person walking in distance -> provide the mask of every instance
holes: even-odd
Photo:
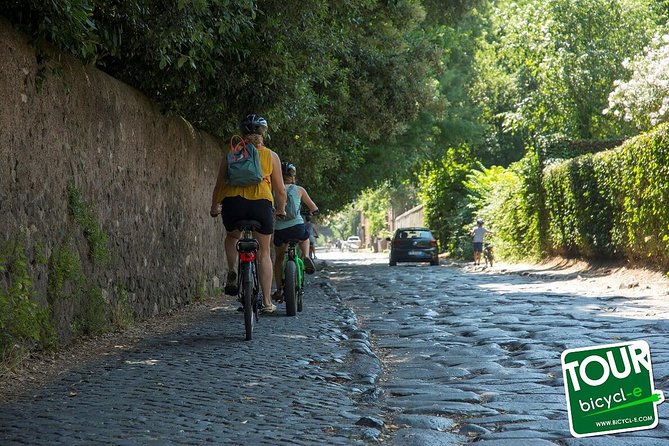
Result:
[[[305,222],[305,226],[309,235],[309,255],[312,259],[316,259],[315,250],[316,243],[316,239],[319,235],[316,225],[311,215],[305,215],[304,218]]]
[[[471,235],[473,243],[474,259],[474,265],[480,265],[481,257],[483,249],[483,241],[486,234],[491,234],[493,232],[484,227],[484,220],[479,218],[477,221],[477,226],[473,228],[470,232],[470,237]]]
[[[227,156],[223,156],[218,172],[216,184],[213,191],[210,215],[215,217],[221,214],[226,231],[225,248],[228,270],[225,288],[225,294],[238,295],[237,278],[237,255],[236,244],[242,233],[234,226],[238,220],[256,220],[262,225],[253,235],[259,241],[258,262],[259,280],[263,294],[263,313],[273,313],[277,307],[271,303],[271,289],[273,268],[270,250],[275,218],[285,217],[286,192],[281,171],[281,160],[275,152],[264,146],[264,136],[269,128],[266,119],[256,114],[249,114],[240,122],[240,130],[245,142],[253,144],[257,149],[260,167],[262,172],[262,179],[259,183],[241,186],[232,184],[228,179],[228,165]]]

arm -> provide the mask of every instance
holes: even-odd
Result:
[[[307,192],[303,187],[299,186],[298,187],[298,188],[301,200],[307,207],[310,211],[312,213],[314,213],[318,211],[318,207],[317,206],[310,197]]]
[[[212,195],[212,200],[210,214],[213,218],[217,216],[221,213],[221,208],[220,204],[222,200],[222,193],[226,183],[227,159],[224,155],[220,164],[216,183]]]
[[[275,202],[277,216],[285,216],[286,212],[285,208],[287,199],[287,194],[281,171],[281,162],[279,157],[276,153],[272,151],[272,172],[270,178],[272,189],[274,191],[276,203]]]

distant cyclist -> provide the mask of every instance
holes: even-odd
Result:
[[[491,234],[493,232],[484,227],[484,220],[479,218],[477,221],[477,226],[473,228],[470,232],[470,236],[472,236],[473,243],[474,259],[474,265],[479,265],[481,260],[481,256],[483,249],[483,241],[486,234]]]
[[[274,274],[276,290],[272,297],[278,301],[282,301],[282,287],[281,280],[284,257],[290,240],[298,240],[306,273],[312,275],[315,271],[314,261],[309,257],[309,235],[303,218],[299,211],[303,202],[312,214],[317,212],[318,208],[304,188],[296,184],[296,168],[292,163],[282,162],[281,166],[284,182],[286,186],[286,193],[292,195],[292,199],[288,200],[295,205],[294,214],[275,222],[274,241],[275,251]],[[290,209],[287,214],[291,214]]]
[[[213,193],[210,215],[214,218],[221,213],[226,231],[225,247],[228,269],[225,291],[227,295],[237,295],[237,255],[236,244],[242,235],[235,225],[238,220],[251,219],[260,222],[261,226],[253,235],[259,242],[258,260],[259,279],[263,294],[264,312],[273,312],[277,308],[271,303],[272,261],[270,252],[271,238],[274,227],[275,208],[276,203],[276,216],[281,217],[285,215],[286,195],[281,169],[281,161],[276,153],[264,146],[263,137],[268,129],[267,121],[262,117],[255,114],[251,114],[243,118],[239,126],[244,140],[254,144],[258,150],[263,179],[260,183],[247,186],[237,186],[226,184],[227,160],[224,155],[219,168],[217,180]]]

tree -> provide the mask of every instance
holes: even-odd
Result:
[[[468,174],[478,164],[470,158],[469,151],[449,149],[439,162],[432,162],[426,166],[420,177],[421,188],[419,196],[426,209],[425,216],[428,225],[435,234],[443,250],[451,252],[458,247],[459,238],[463,236],[463,224],[471,220],[471,211],[467,206],[468,192],[464,184]]]
[[[527,0],[519,2],[503,0],[498,3],[492,15],[492,34],[485,43],[496,56],[496,65],[514,80],[514,105],[502,112],[505,128],[512,131],[523,131],[532,136],[544,134],[561,133],[576,139],[587,139],[619,136],[622,130],[614,120],[600,115],[614,80],[624,75],[625,71],[621,63],[624,58],[639,52],[648,41],[660,20],[653,3],[645,0]]]
[[[336,209],[351,201],[359,192],[382,183],[386,177],[404,176],[414,162],[413,147],[400,144],[421,112],[441,103],[433,81],[439,71],[441,51],[433,23],[456,18],[471,1],[461,0],[453,4],[446,15],[427,15],[421,0],[364,0],[360,1],[300,0],[124,0],[65,0],[50,2],[12,0],[0,4],[0,13],[34,36],[37,46],[46,40],[142,91],[168,112],[179,114],[199,128],[226,138],[235,131],[240,116],[255,111],[270,119],[271,147],[301,167],[302,177],[323,209]],[[385,156],[390,147],[392,157]]]
[[[390,188],[388,184],[386,184],[376,189],[368,189],[362,193],[356,203],[356,208],[360,210],[367,218],[368,226],[367,230],[370,236],[386,237],[390,235],[388,229],[387,220],[388,212],[390,208]]]
[[[615,87],[608,97],[608,107],[602,112],[606,115],[612,115],[626,122],[632,122],[640,131],[645,131],[658,124],[669,120],[669,35],[664,35],[654,37],[650,46],[645,49],[644,53],[631,60],[626,59],[623,63],[623,67],[631,71],[631,76],[628,81],[618,80],[614,83]]]

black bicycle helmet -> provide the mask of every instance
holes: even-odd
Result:
[[[266,119],[258,115],[254,114],[250,114],[243,118],[240,124],[240,129],[243,134],[262,134],[264,128],[264,132],[268,129],[268,125]]]
[[[281,162],[282,174],[285,176],[291,176],[291,177],[296,175],[296,168],[292,163],[283,161],[285,162]]]

